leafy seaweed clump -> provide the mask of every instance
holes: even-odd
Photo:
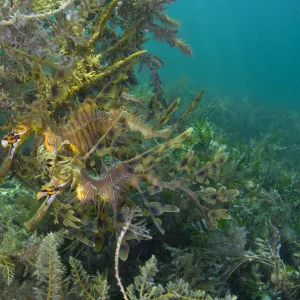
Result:
[[[110,299],[108,294],[109,288],[107,280],[104,276],[99,273],[95,276],[90,276],[84,269],[80,261],[70,256],[70,263],[72,275],[72,279],[74,283],[74,285],[71,291],[74,294],[85,299],[95,300],[100,298],[101,299],[106,300]]]
[[[140,274],[134,278],[134,283],[127,287],[127,293],[128,299],[132,300],[151,299],[186,299],[193,300],[195,299],[212,300],[213,298],[202,291],[194,291],[190,289],[189,284],[180,279],[173,282],[169,282],[164,288],[162,285],[156,284],[154,278],[158,271],[157,266],[157,261],[153,255],[145,264],[144,266],[140,267]],[[225,298],[227,299],[238,299],[234,296],[230,297]]]
[[[13,280],[15,271],[15,266],[14,264],[6,255],[0,254],[0,272],[7,284],[10,285]]]
[[[36,269],[34,274],[37,278],[38,282],[35,292],[37,299],[47,299],[56,300],[60,299],[63,292],[63,280],[65,271],[63,265],[59,256],[58,249],[63,242],[62,236],[58,233],[55,234],[50,232],[42,241],[39,249],[38,254],[37,260],[35,265]]]

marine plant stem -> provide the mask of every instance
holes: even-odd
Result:
[[[88,42],[87,46],[89,47],[87,48],[91,48],[92,45],[95,44],[96,41],[101,38],[104,32],[105,26],[106,21],[107,21],[113,12],[113,10],[118,4],[119,0],[113,0],[109,5],[106,11],[101,18],[100,21],[98,28],[98,29],[91,38]]]
[[[127,222],[126,222],[117,240],[116,250],[115,255],[115,277],[125,300],[129,300],[126,294],[126,292],[120,278],[119,273],[119,256],[121,245],[122,240],[124,237],[129,227],[130,223],[130,221],[129,221]]]
[[[75,270],[76,274],[76,282],[77,282],[84,293],[86,295],[87,299],[94,300],[96,299],[88,292],[88,291],[85,287],[85,286],[82,281],[78,272],[76,268]]]
[[[53,243],[50,243],[49,246],[50,247],[49,252],[49,272],[48,289],[47,300],[51,300],[53,291],[53,264],[52,253],[52,249]]]

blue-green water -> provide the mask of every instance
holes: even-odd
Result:
[[[179,0],[169,9],[169,14],[182,22],[181,36],[193,47],[194,58],[183,57],[177,49],[168,49],[168,46],[151,42],[149,50],[161,56],[166,63],[166,67],[161,70],[161,76],[166,84],[173,82],[184,76],[188,77],[193,86],[200,87],[214,91],[219,95],[237,99],[246,98],[251,100],[293,108],[300,107],[300,91],[299,87],[300,79],[300,0],[285,1],[281,0],[254,0],[250,1],[230,0],[211,0],[207,1],[191,0]]]

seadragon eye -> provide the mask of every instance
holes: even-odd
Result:
[[[13,147],[13,143],[14,144],[20,140],[21,140],[20,136],[17,134],[12,134],[14,133],[10,134],[9,134],[2,139],[1,142],[1,143],[4,148],[8,146],[8,145],[12,145]]]

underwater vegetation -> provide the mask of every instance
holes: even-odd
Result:
[[[6,286],[3,290],[3,299],[20,299],[18,293],[25,299],[57,299],[68,298],[70,293],[79,299],[109,299],[108,284],[104,275],[89,275],[76,257],[86,252],[95,258],[104,255],[108,248],[115,254],[106,272],[114,273],[120,292],[114,287],[115,298],[134,299],[163,299],[177,297],[210,299],[204,292],[192,291],[187,283],[179,279],[162,286],[154,284],[154,276],[157,271],[154,257],[141,269],[141,273],[127,289],[123,286],[119,259],[126,261],[129,255],[129,247],[134,241],[151,240],[148,216],[161,234],[165,233],[162,217],[166,213],[177,213],[181,210],[173,203],[164,202],[158,194],[178,192],[185,201],[191,201],[198,212],[198,217],[208,231],[217,228],[219,220],[231,218],[222,204],[238,195],[238,191],[221,186],[217,188],[207,187],[219,179],[221,166],[227,161],[227,154],[221,150],[205,161],[200,161],[192,149],[185,146],[185,142],[193,133],[193,127],[186,127],[185,120],[201,101],[203,90],[197,93],[183,113],[175,118],[174,113],[179,106],[180,98],[166,101],[158,71],[163,62],[156,56],[144,50],[144,43],[151,37],[177,48],[186,55],[191,55],[191,48],[177,36],[179,23],[166,15],[165,7],[175,1],[21,1],[1,3],[0,39],[1,47],[0,58],[2,137],[0,180],[4,189],[21,184],[20,195],[14,199],[2,199],[1,218],[9,215],[10,223],[3,220],[3,235],[0,261],[1,274]],[[152,97],[145,100],[130,92],[139,81],[134,69],[137,64],[140,72],[146,69],[151,72]],[[34,191],[39,202],[37,209],[32,196]],[[21,189],[31,190],[28,194]]]
[[[297,276],[299,268],[299,218],[298,214],[299,200],[299,164],[297,152],[299,148],[299,112],[286,110],[280,111],[242,99],[238,101],[217,98],[212,92],[209,97],[213,104],[212,108],[205,99],[204,108],[209,108],[209,118],[190,122],[198,138],[193,139],[194,144],[193,148],[199,158],[210,155],[212,149],[221,147],[230,151],[229,159],[222,170],[219,182],[225,185],[230,181],[231,187],[239,190],[239,197],[229,202],[228,208],[232,218],[230,222],[218,226],[218,230],[208,233],[204,232],[202,224],[197,221],[186,223],[187,230],[190,234],[190,243],[184,247],[166,247],[172,255],[169,266],[174,277],[181,277],[192,285],[204,290],[221,295],[230,287],[231,292],[241,299],[299,299],[299,292]],[[202,108],[198,107],[197,115],[201,114]],[[186,86],[187,91],[192,89]]]
[[[158,73],[164,63],[158,56],[147,51],[146,42],[152,38],[176,48],[184,55],[191,56],[193,51],[178,35],[180,23],[166,15],[167,8],[176,0],[164,0],[6,1],[0,1],[0,127],[1,133],[0,164],[0,299],[256,299],[299,299],[299,238],[300,225],[297,213],[299,206],[299,172],[298,151],[300,142],[291,136],[299,137],[296,114],[280,115],[271,112],[268,121],[264,119],[265,110],[249,103],[238,106],[235,102],[217,100],[212,93],[190,87],[187,77],[165,89]],[[146,83],[140,80],[139,72],[150,72],[150,81]],[[282,123],[278,131],[278,119]]]

